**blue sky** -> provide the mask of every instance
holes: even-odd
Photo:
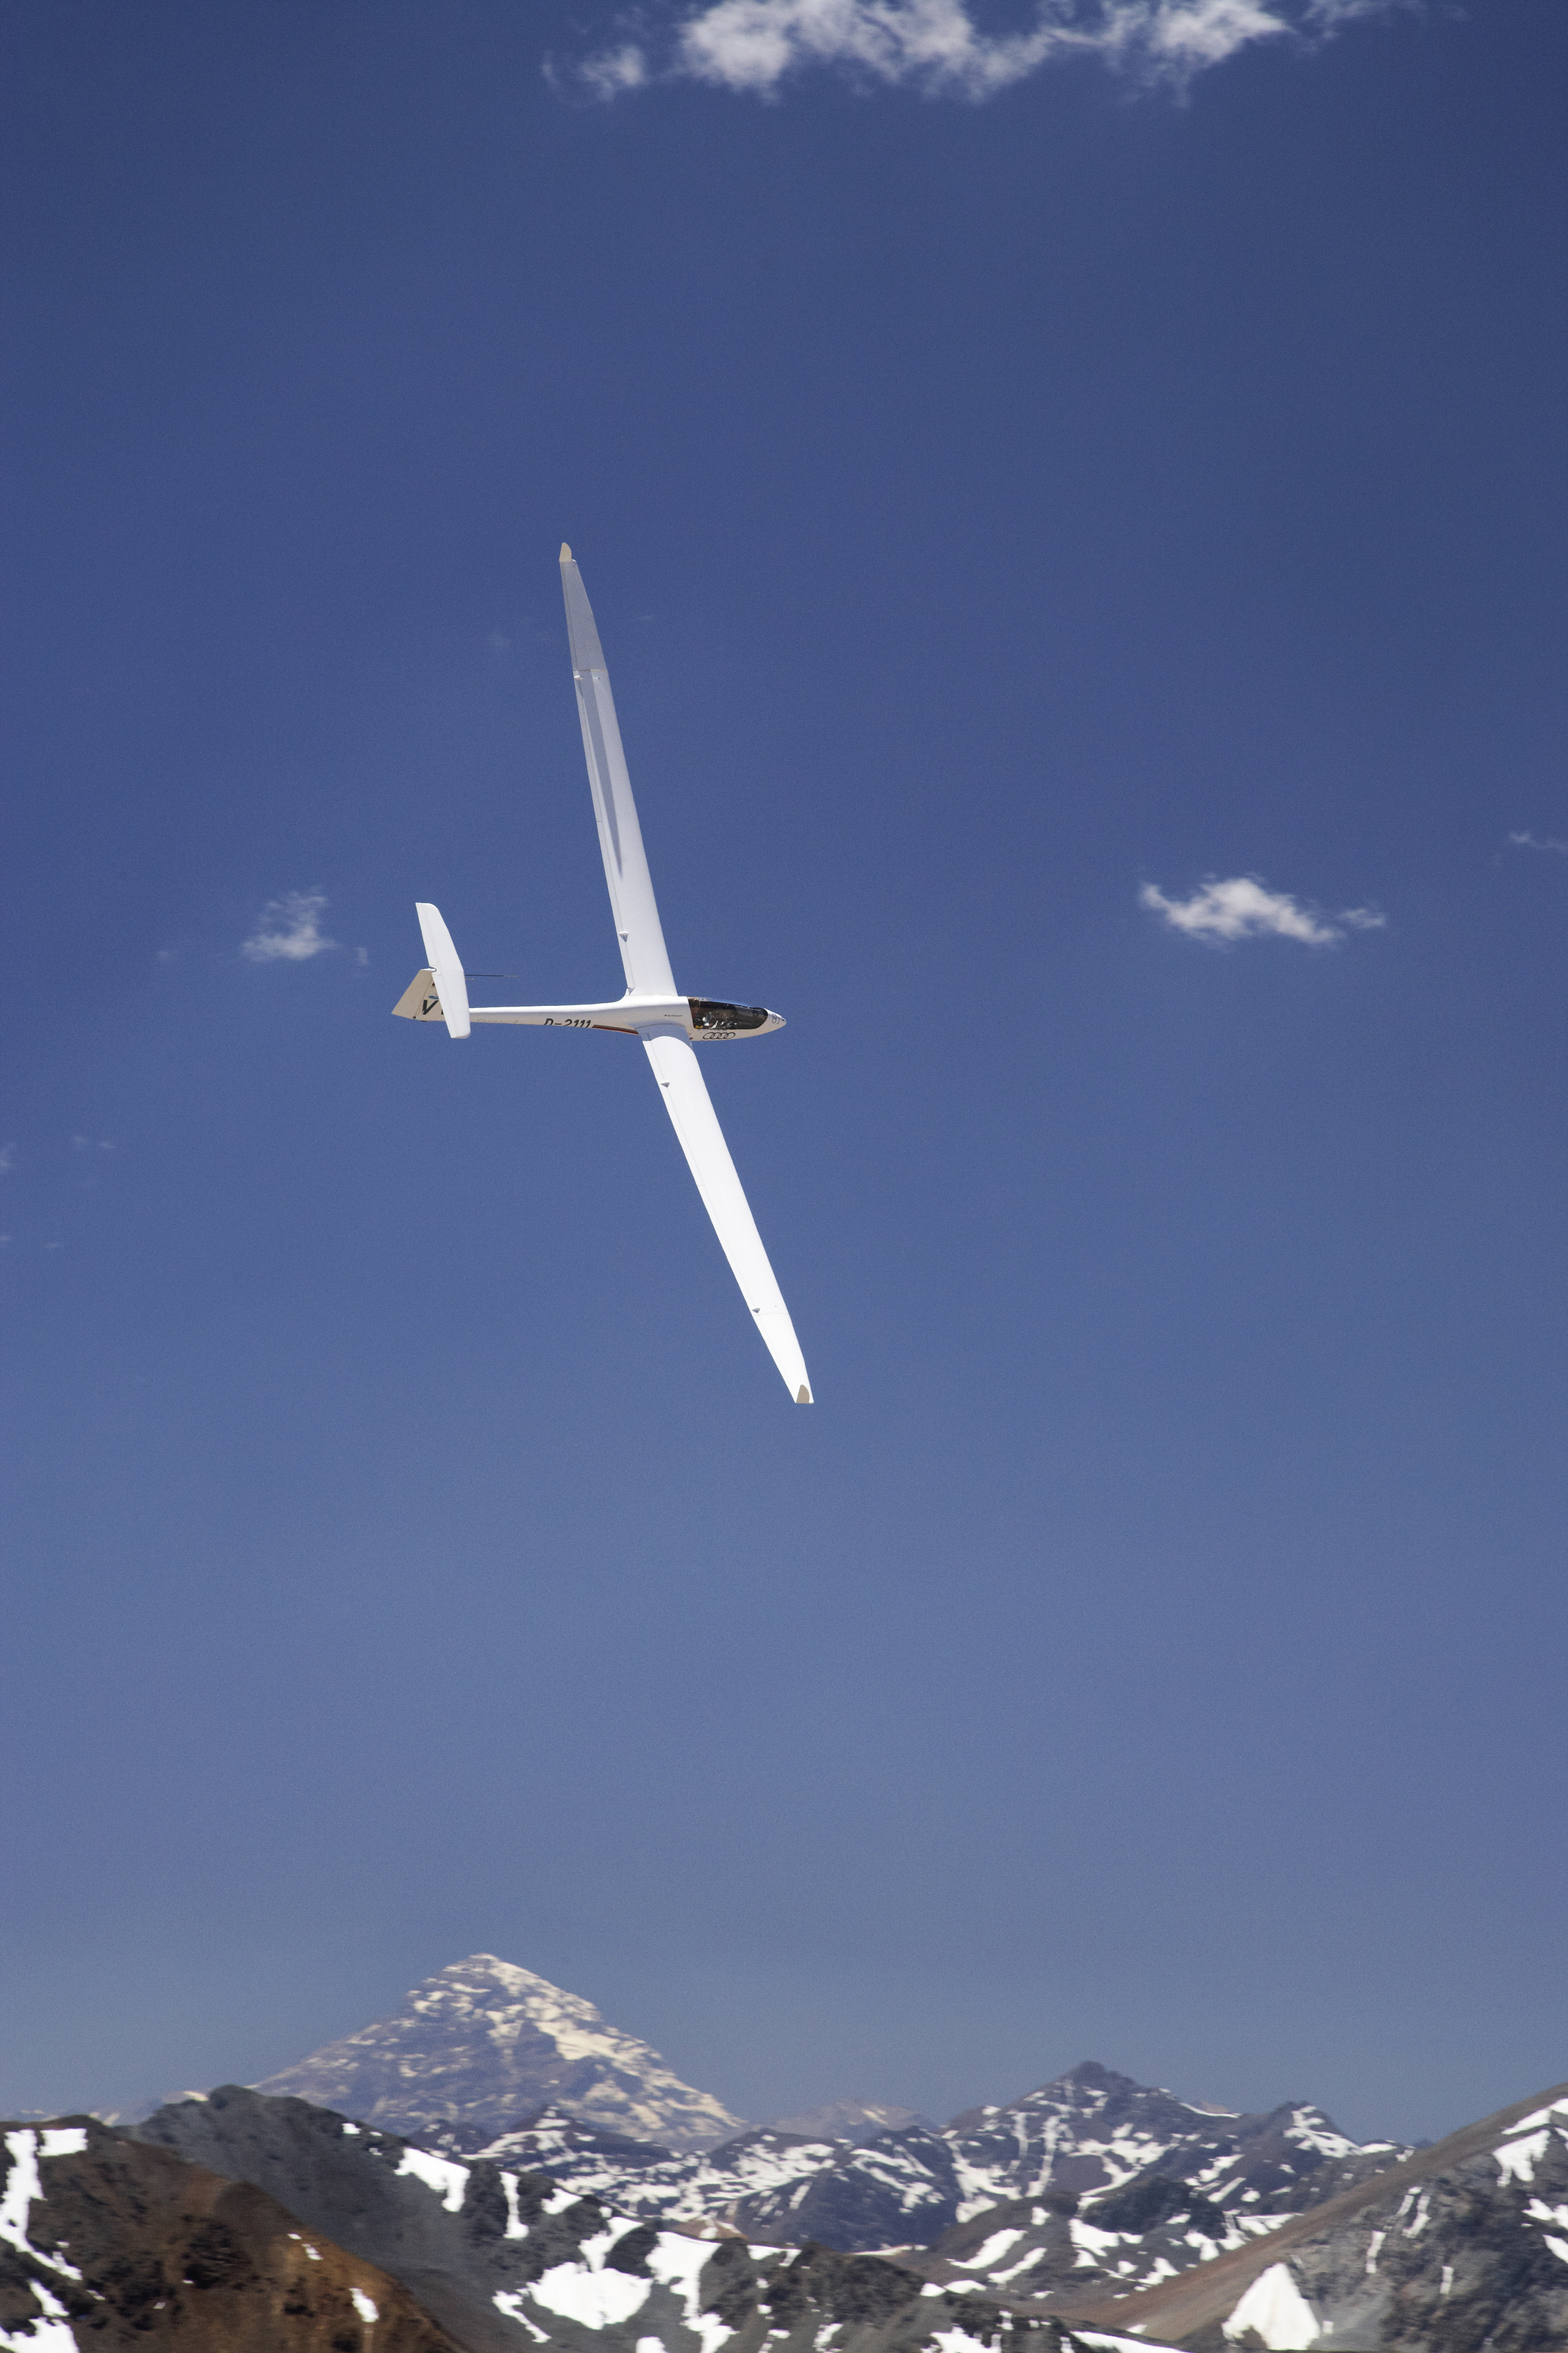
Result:
[[[1238,2108],[1314,2096],[1354,2133],[1435,2134],[1561,2075],[1563,1497],[1563,84],[1568,31],[1557,6],[1027,8],[753,0],[625,17],[598,0],[24,5],[8,16],[5,714],[12,1007],[4,1136],[6,1983],[0,2106],[61,2110],[277,2069],[470,1949],[493,1949],[584,1993],[745,2115],[854,2094],[947,2112],[1021,2091],[1086,2055]],[[621,1040],[414,1029],[388,1014],[422,957],[413,902],[433,898],[499,996],[588,998],[620,987],[571,690],[555,554],[570,539],[595,604],[679,982],[772,1005],[790,1025],[709,1073],[820,1399],[792,1409],[738,1300],[638,1052]]]

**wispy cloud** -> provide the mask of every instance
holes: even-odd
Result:
[[[1171,899],[1152,883],[1142,887],[1138,901],[1174,930],[1212,944],[1229,943],[1250,937],[1274,935],[1321,947],[1340,941],[1347,929],[1363,931],[1384,926],[1386,915],[1368,906],[1346,909],[1329,918],[1287,893],[1269,891],[1258,877],[1244,876],[1222,880],[1209,879],[1186,900]]]
[[[16,1166],[16,1157],[15,1144],[7,1144],[0,1147],[0,1175],[11,1173]]]
[[[696,5],[652,7],[621,18],[614,39],[578,60],[547,59],[545,72],[553,84],[605,102],[655,82],[684,79],[766,98],[810,69],[835,71],[864,85],[909,85],[929,95],[980,101],[1057,62],[1087,56],[1147,82],[1183,86],[1197,73],[1260,41],[1313,42],[1355,19],[1417,4],[1417,0],[1035,0],[1029,22],[1015,32],[986,32],[977,22],[970,0],[702,0]]]
[[[647,44],[626,39],[563,69],[552,59],[546,60],[546,76],[554,85],[575,83],[588,95],[605,103],[653,79]]]
[[[1507,839],[1510,845],[1556,854],[1568,855],[1568,840],[1552,837],[1538,837],[1531,831],[1510,831]]]
[[[339,945],[321,933],[321,918],[329,902],[325,893],[319,892],[290,892],[269,902],[261,912],[254,934],[241,944],[241,954],[250,961],[306,960]]]

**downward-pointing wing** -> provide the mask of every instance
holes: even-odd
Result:
[[[604,656],[587,596],[568,545],[561,551],[562,579],[584,744],[610,897],[629,991],[671,997],[676,991],[648,871]]]
[[[569,547],[562,545],[562,578],[583,736],[605,872],[629,992],[671,997],[676,991],[651,883],[605,666],[589,601]],[[812,1402],[811,1389],[798,1342],[713,1110],[692,1049],[680,1036],[644,1034],[645,1047],[704,1204],[763,1337],[795,1402]]]
[[[645,1048],[692,1174],[730,1264],[766,1345],[795,1402],[814,1401],[799,1344],[715,1114],[693,1049],[682,1038],[668,1035],[644,1038]]]

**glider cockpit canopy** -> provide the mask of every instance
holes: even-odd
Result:
[[[692,1029],[700,1033],[753,1031],[763,1028],[770,1018],[767,1008],[743,1006],[722,1001],[688,998]]]

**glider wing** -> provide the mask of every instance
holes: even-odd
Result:
[[[560,562],[572,656],[584,744],[609,892],[629,993],[673,997],[676,992],[643,844],[605,659],[586,592],[568,545],[563,545]]]
[[[813,1398],[800,1345],[714,1112],[693,1049],[682,1037],[644,1035],[645,1048],[692,1174],[723,1249],[763,1337],[795,1403],[810,1403]]]

